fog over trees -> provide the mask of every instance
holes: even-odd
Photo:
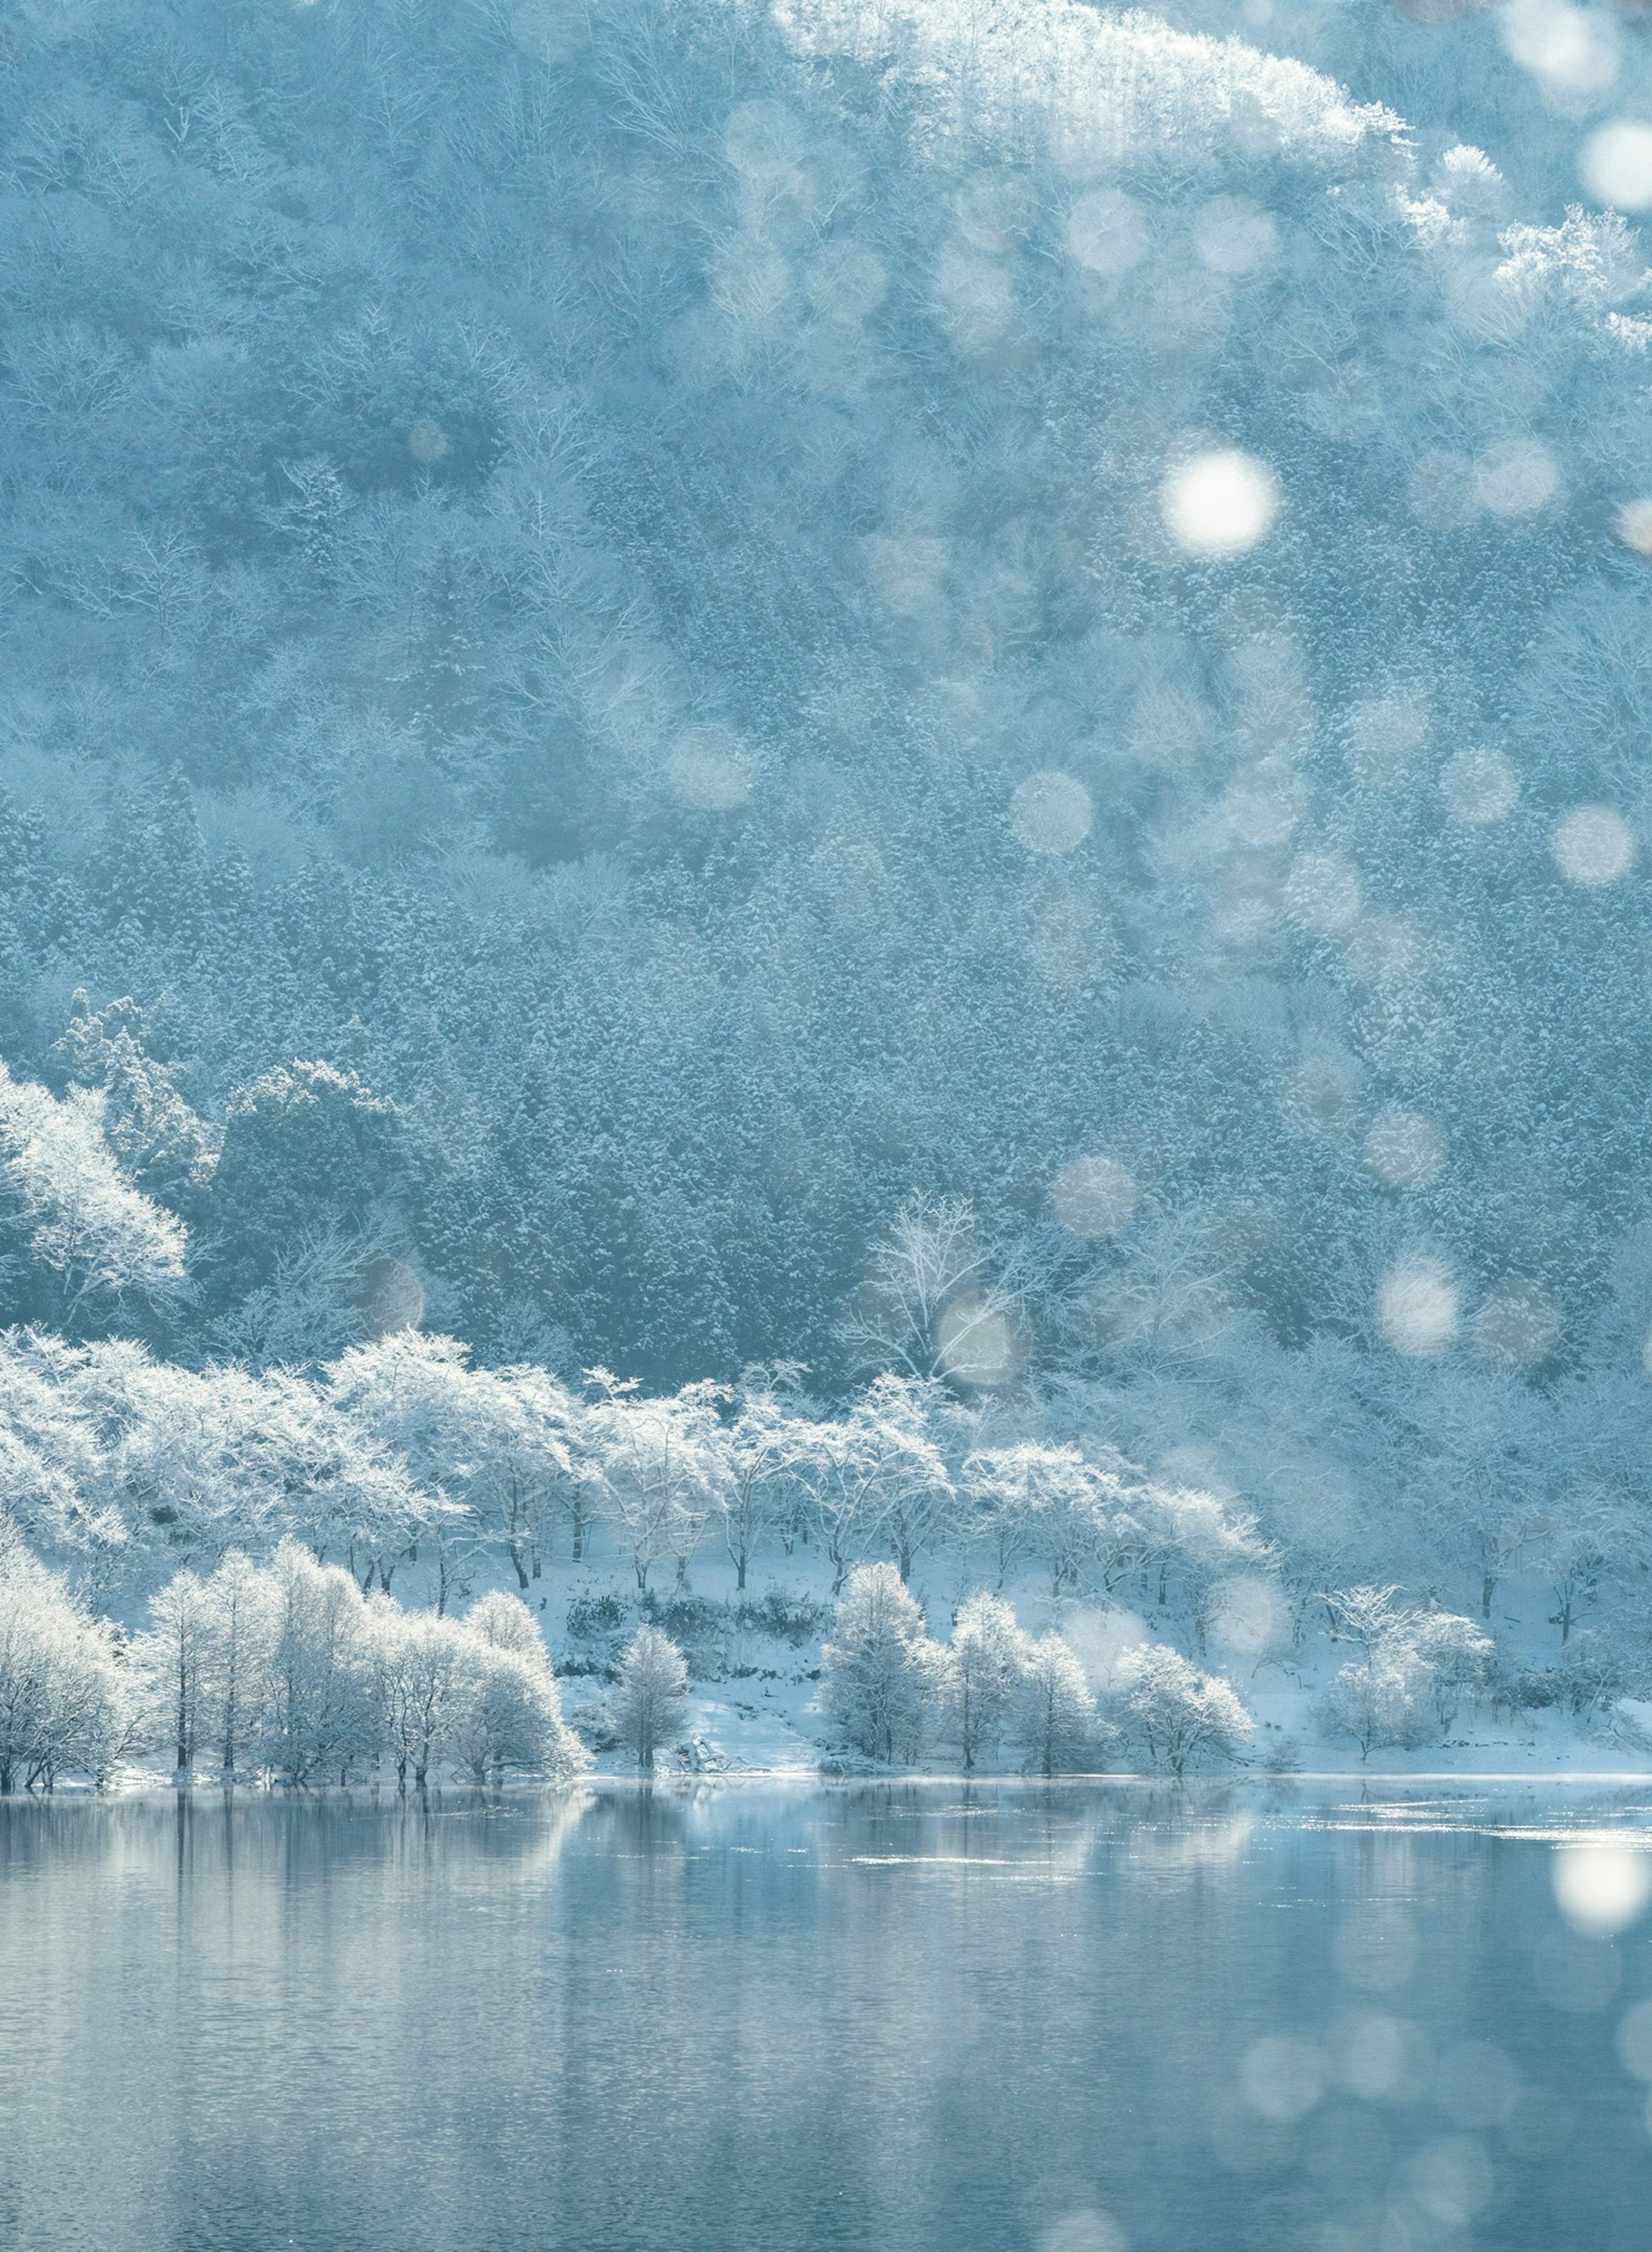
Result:
[[[1644,31],[1579,9],[1570,48],[1496,18],[1257,6],[1253,45],[1194,0],[1164,21],[1079,7],[739,0],[357,0],[294,10],[249,0],[37,0],[0,51],[0,1783],[118,1766],[131,1711],[170,1711],[171,1765],[304,1779],[573,1771],[539,1627],[517,1599],[595,1553],[643,1599],[686,1595],[716,1554],[738,1584],[807,1562],[838,1603],[820,1692],[862,1755],[1062,1768],[1100,1743],[1178,1769],[1246,1738],[1222,1664],[1336,1635],[1323,1724],[1361,1748],[1440,1738],[1472,1695],[1588,1706],[1647,1689],[1652,1250],[1647,729],[1652,712],[1652,288],[1633,213],[1652,199],[1618,127],[1652,101]],[[1127,1686],[1058,1638],[1070,1608],[1131,1607],[1156,1637]],[[998,1607],[1025,1588],[1049,1609],[1034,1635]]]

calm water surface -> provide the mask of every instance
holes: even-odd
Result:
[[[1612,1941],[1572,1935],[1554,1906],[1556,1839],[1586,1827],[1652,1834],[1648,1796],[1524,1787],[1232,1790],[1009,1786],[676,1790],[431,1804],[133,1801],[0,1804],[0,2248],[87,2252],[1218,2252],[1227,2247],[1391,2252],[1474,2244],[1592,2252],[1652,2244],[1652,2158],[1644,2089],[1619,2059],[1624,2014],[1652,1991],[1652,1921]]]

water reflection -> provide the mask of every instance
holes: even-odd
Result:
[[[1579,1855],[1652,1847],[1652,1812],[1631,1790],[1605,1798],[1543,1788],[1378,1790],[909,1785],[809,1790],[763,1786],[418,1802],[179,1799],[0,1805],[0,2247],[163,2248],[567,2248],[575,2252],[767,2252],[769,2248],[1308,2247],[1331,2252],[1487,2242],[1558,2252],[1641,2243],[1652,2153],[1643,2118],[1652,1978],[1643,1926],[1579,1918]],[[1593,1863],[1596,1893],[1643,1900],[1637,1860]]]

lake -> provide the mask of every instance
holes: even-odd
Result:
[[[1623,2023],[1652,1990],[1651,1920],[1605,1937],[1562,1919],[1553,1879],[1566,1837],[1621,1828],[1652,1847],[1652,1792],[1543,1785],[1329,1786],[748,1785],[416,1802],[255,1797],[0,1803],[0,2248],[87,2252],[1224,2252],[1226,2247],[1393,2252],[1471,2243],[1567,2252],[1645,2246],[1652,2219],[1646,2089],[1619,2054],[1652,2072],[1652,2018]]]

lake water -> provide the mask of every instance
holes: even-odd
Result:
[[[1621,2059],[1625,2013],[1652,1993],[1652,1919],[1609,1939],[1574,1933],[1555,1906],[1557,1838],[1621,1827],[1652,1844],[1649,1794],[1490,1785],[1362,1795],[1358,1784],[1267,1790],[1081,1786],[735,1788],[386,1804],[364,1800],[0,1803],[0,2247],[33,2252],[1087,2252],[1492,2246],[1608,2252],[1652,2241],[1652,2156],[1643,2087]]]

